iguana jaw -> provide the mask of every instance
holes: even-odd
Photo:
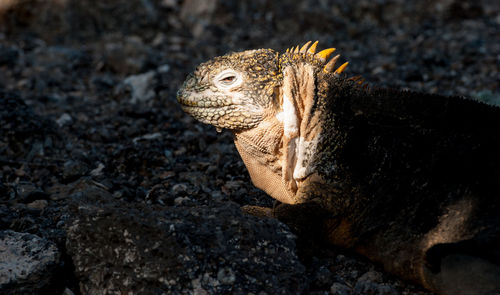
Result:
[[[188,87],[183,87],[177,94],[177,99],[184,111],[203,123],[210,124],[218,128],[239,129],[246,129],[255,127],[262,119],[263,108],[258,105],[247,103],[244,98],[237,94],[230,94],[214,90],[209,88],[204,88],[195,92]],[[191,85],[197,83],[196,77],[192,76],[186,80],[185,85]]]

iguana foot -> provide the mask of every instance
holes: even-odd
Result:
[[[274,218],[273,209],[273,208],[264,207],[260,206],[246,205],[241,207],[241,209],[244,213],[255,216],[260,217],[269,217]]]

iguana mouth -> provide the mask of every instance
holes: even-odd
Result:
[[[177,92],[177,101],[183,106],[195,108],[219,108],[234,105],[234,104],[230,97],[229,97],[211,92],[209,89],[199,89],[202,91],[186,91],[182,89]]]
[[[218,128],[241,129],[251,128],[257,124],[262,119],[258,114],[246,113],[239,109],[237,104],[232,103],[228,104],[219,104],[213,101],[202,101],[190,98],[189,95],[184,96],[180,95],[178,99],[182,109],[196,119],[204,123],[213,125]]]
[[[198,117],[202,116],[207,118],[210,119],[215,118],[219,118],[229,113],[234,111],[235,106],[229,106],[207,107],[202,107],[185,105],[181,105],[182,109],[186,112],[194,116],[198,119]]]
[[[217,98],[203,99],[204,96],[195,96],[191,94],[179,93],[177,95],[177,100],[181,105],[182,107],[199,108],[209,109],[211,108],[216,109],[235,105],[225,97],[221,96]]]

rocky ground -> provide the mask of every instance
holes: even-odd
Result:
[[[334,46],[350,63],[347,74],[361,74],[373,85],[401,88],[450,95],[461,95],[500,105],[500,5],[493,1],[475,0],[406,1],[402,0],[356,1],[328,0],[278,1],[162,0],[120,1],[74,0],[20,1],[0,1],[0,294],[160,294],[164,293],[227,294],[431,294],[421,289],[400,281],[356,255],[296,236],[290,228],[275,220],[244,215],[238,207],[246,204],[272,206],[273,201],[253,186],[227,132],[219,134],[211,127],[198,123],[183,113],[176,103],[175,94],[185,77],[200,62],[227,52],[255,48],[272,48],[280,50],[311,40],[320,40],[321,48]]]

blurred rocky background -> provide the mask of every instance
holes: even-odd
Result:
[[[335,47],[350,64],[346,74],[364,76],[371,85],[466,97],[500,105],[500,2],[484,0],[448,0],[426,1],[383,0],[224,1],[220,0],[0,0],[0,293],[5,294],[413,294],[431,294],[419,288],[398,280],[364,259],[342,250],[324,246],[321,239],[296,235],[293,228],[274,220],[244,215],[238,207],[244,205],[272,206],[273,201],[253,186],[227,132],[217,134],[213,128],[196,122],[184,114],[176,103],[175,94],[185,77],[198,63],[226,52],[257,48],[285,49],[312,40],[319,40],[322,48]]]

